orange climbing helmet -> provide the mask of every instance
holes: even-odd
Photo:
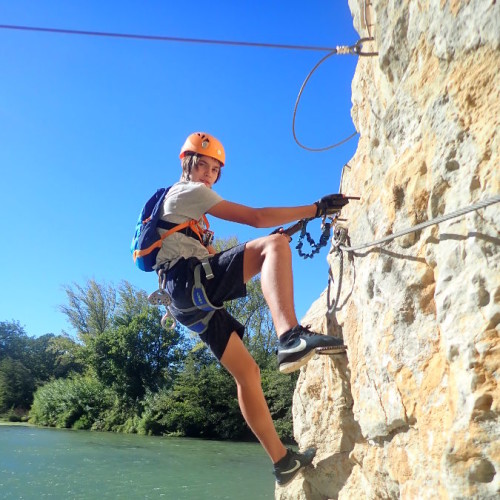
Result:
[[[181,149],[179,157],[182,159],[187,153],[195,153],[211,157],[219,161],[224,167],[225,161],[225,151],[220,141],[209,134],[201,132],[196,132],[189,135]]]

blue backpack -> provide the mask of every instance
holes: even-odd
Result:
[[[147,201],[142,210],[136,225],[135,233],[131,245],[131,250],[135,264],[143,271],[150,272],[155,270],[157,256],[164,239],[168,236],[178,231],[188,236],[198,240],[205,246],[210,245],[213,237],[213,232],[209,231],[210,224],[204,214],[201,221],[189,220],[179,224],[168,222],[160,218],[163,202],[171,187],[158,189],[152,197]],[[167,230],[160,236],[158,228]]]
[[[160,188],[155,193],[146,203],[143,208],[138,219],[134,236],[131,245],[131,250],[135,264],[143,271],[149,272],[154,271],[157,255],[160,249],[164,238],[167,234],[160,236],[157,230],[159,220],[164,199],[170,188]]]

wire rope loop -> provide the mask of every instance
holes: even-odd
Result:
[[[340,300],[343,278],[344,258],[344,254],[342,250],[338,247],[336,247],[336,254],[339,258],[339,274],[337,282],[337,290],[335,296],[332,303],[330,303],[331,284],[335,281],[334,278],[331,267],[329,269],[328,285],[327,294],[327,305],[328,313],[331,314],[335,313],[338,309],[338,305]]]
[[[343,250],[339,250],[339,276],[337,289],[337,293],[335,299],[335,308],[337,311],[340,298],[341,290],[342,286],[343,270],[344,259],[343,257],[344,255],[342,251]]]
[[[333,55],[348,55],[346,54],[361,56],[373,56],[378,55],[378,52],[363,52],[363,44],[367,42],[374,41],[374,37],[366,37],[359,39],[353,46],[338,46],[321,59],[313,68],[309,73],[302,84],[297,97],[294,108],[292,124],[292,131],[295,142],[302,148],[308,151],[315,152],[323,152],[337,147],[347,142],[357,135],[359,133],[356,131],[344,139],[331,145],[320,148],[313,148],[306,146],[300,142],[297,136],[295,128],[296,116],[300,100],[303,92],[309,80],[320,65]]]
[[[329,150],[339,146],[347,142],[359,133],[356,131],[344,139],[332,145],[320,148],[311,148],[301,143],[297,137],[295,126],[297,112],[299,103],[306,85],[314,73],[321,64],[333,55],[342,54],[354,54],[353,49],[354,46],[350,47],[338,47],[326,55],[314,66],[305,79],[300,89],[295,103],[292,122],[292,131],[295,142],[302,148],[308,151],[315,152],[320,152]]]
[[[333,303],[330,302],[331,288],[332,283],[334,280],[331,270],[331,268],[329,268],[328,282],[327,287],[327,308],[328,314],[330,314],[334,313],[336,308],[336,304],[334,300]]]
[[[378,56],[378,52],[363,52],[363,44],[367,42],[371,42],[374,41],[374,38],[370,36],[371,37],[366,37],[359,39],[356,43],[352,48],[353,53],[359,56],[364,57],[369,57]]]

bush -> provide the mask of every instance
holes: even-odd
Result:
[[[170,398],[169,391],[165,389],[161,389],[160,391],[155,393],[148,391],[144,399],[144,409],[138,427],[138,433],[144,435],[162,435],[166,433],[166,426],[163,416],[169,411],[170,403]]]
[[[4,413],[0,414],[0,420],[16,423],[17,422],[26,422],[27,420],[26,411],[22,409],[13,407]]]
[[[200,406],[197,401],[199,392],[197,387],[185,387],[178,390],[161,390],[157,393],[149,393],[144,400],[145,406],[138,428],[138,432],[142,434],[153,435],[171,435],[195,437],[199,437],[203,435],[203,430],[206,424],[206,416],[205,409]]]
[[[95,421],[112,405],[112,393],[97,380],[91,377],[76,376],[68,379],[57,379],[41,387],[36,391],[30,413],[30,422],[41,425],[47,426],[69,428],[75,426],[80,429],[90,429]]]
[[[79,419],[74,422],[72,427],[77,430],[86,430],[91,429],[92,425],[93,425],[93,421],[91,421],[88,415],[82,415]]]

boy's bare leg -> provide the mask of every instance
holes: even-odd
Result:
[[[244,258],[244,281],[247,282],[254,276],[261,272],[261,284],[263,293],[270,310],[278,336],[297,325],[298,321],[295,313],[293,291],[292,257],[289,242],[289,237],[283,234],[276,234],[251,241],[246,244]]]
[[[221,363],[231,374],[237,383],[238,399],[241,411],[247,423],[274,463],[284,457],[287,451],[276,432],[262,389],[259,368],[236,332],[232,332],[231,336],[221,359]]]

